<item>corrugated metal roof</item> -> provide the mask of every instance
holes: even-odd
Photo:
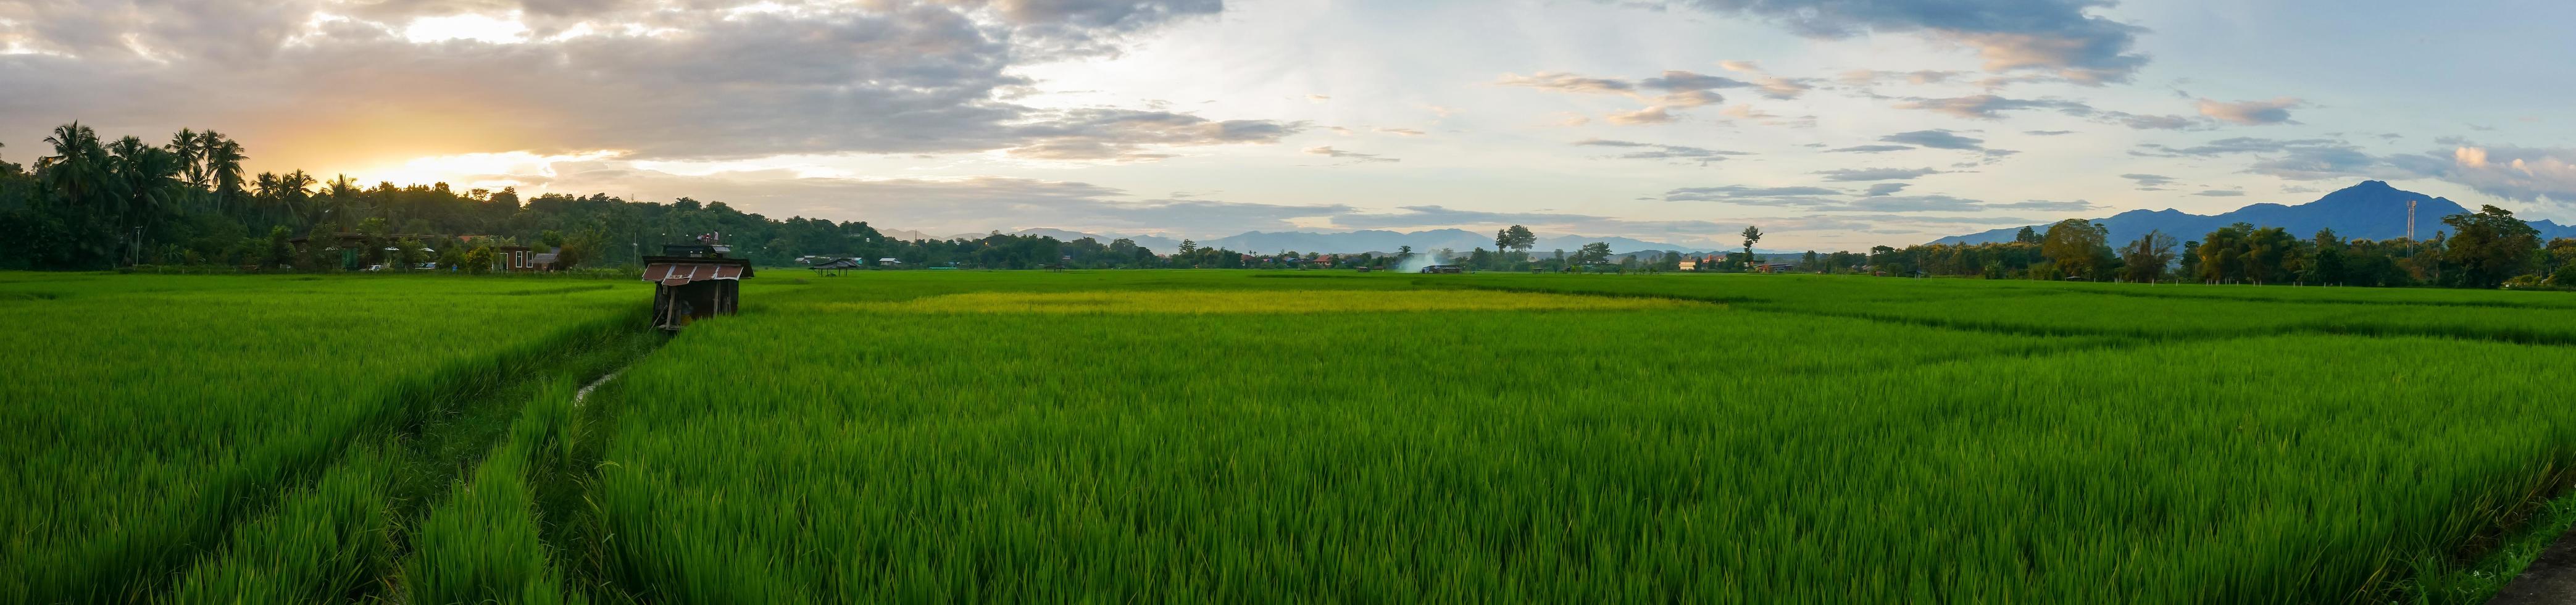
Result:
[[[666,286],[679,286],[698,281],[715,280],[739,280],[744,272],[744,267],[728,264],[674,263],[651,263],[645,269],[641,278],[645,281],[654,281]]]

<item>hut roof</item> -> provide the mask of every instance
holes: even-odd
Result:
[[[665,286],[679,286],[701,281],[718,280],[737,280],[754,276],[748,259],[671,257],[661,256],[648,256],[643,259],[648,263],[641,276],[642,281],[653,281]]]

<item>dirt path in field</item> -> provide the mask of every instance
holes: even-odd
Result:
[[[573,399],[573,406],[579,408],[596,388],[621,374],[627,366],[621,366],[614,370],[610,371],[578,389]]]
[[[2576,531],[2562,536],[2541,553],[2532,563],[2502,589],[2488,604],[2493,605],[2576,605]]]

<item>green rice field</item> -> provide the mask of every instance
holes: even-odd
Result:
[[[0,349],[0,449],[10,490],[0,491],[0,603],[1454,603],[2481,603],[2576,519],[2576,296],[2555,292],[2146,285],[1780,275],[1422,275],[1312,271],[874,272],[824,278],[775,269],[743,283],[744,311],[667,335],[645,328],[650,284],[628,280],[428,276],[190,276],[0,273],[0,316],[24,345]]]

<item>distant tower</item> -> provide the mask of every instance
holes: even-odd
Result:
[[[2406,232],[2406,236],[2408,240],[2414,240],[2416,232],[2416,209],[2418,201],[2411,199],[2407,201]]]

